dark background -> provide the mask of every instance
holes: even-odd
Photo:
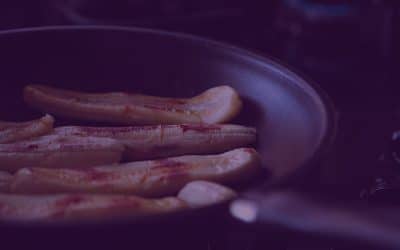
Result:
[[[319,195],[332,196],[342,199],[359,200],[361,191],[366,197],[375,187],[375,181],[378,177],[391,178],[397,174],[397,167],[390,163],[379,161],[379,156],[390,154],[394,150],[390,138],[393,131],[400,128],[398,119],[400,103],[398,96],[400,51],[400,0],[370,0],[349,1],[335,0],[258,0],[250,1],[228,0],[124,0],[117,1],[97,0],[44,0],[28,1],[17,0],[13,1],[0,1],[0,30],[36,26],[59,25],[113,25],[136,26],[171,30],[204,36],[254,50],[261,54],[273,57],[316,82],[329,94],[338,110],[340,119],[338,136],[335,148],[330,157],[321,167],[321,173],[315,176],[313,182],[303,187],[309,192],[318,191]],[[256,236],[246,233],[233,231],[223,238],[228,241],[224,246],[230,249],[261,249],[266,244],[255,240]],[[280,245],[282,249],[332,249],[332,243],[317,242],[314,238],[307,242]],[[205,243],[205,249],[213,249],[216,239],[211,239]],[[388,197],[384,202],[394,202],[393,197]]]

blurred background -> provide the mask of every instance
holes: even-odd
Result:
[[[400,180],[400,157],[396,157],[400,152],[400,133],[395,133],[400,127],[400,101],[398,93],[400,82],[400,1],[396,0],[252,0],[245,1],[233,0],[122,0],[115,1],[105,0],[20,0],[4,1],[0,2],[0,30],[26,27],[56,25],[111,25],[134,26],[184,32],[223,41],[255,51],[262,55],[271,56],[316,82],[329,94],[337,108],[340,118],[338,138],[334,152],[315,177],[319,185],[317,189],[323,193],[350,199],[368,199],[375,202],[386,203],[396,203]],[[262,249],[254,241],[254,236],[232,232],[234,240],[227,243],[230,249]],[[296,242],[278,249],[337,249],[325,243],[308,243],[303,247]],[[205,249],[213,249],[213,242],[206,242]],[[304,187],[314,191],[316,187]]]
[[[387,78],[386,71],[393,69],[398,61],[400,49],[398,26],[400,22],[399,17],[399,1],[393,0],[260,0],[241,1],[235,0],[126,0],[111,1],[107,0],[15,0],[11,1],[3,0],[0,4],[0,29],[4,29],[51,25],[115,25],[148,27],[190,33],[224,41],[252,49],[273,56],[305,73],[318,82],[335,98],[335,103],[341,108],[350,108],[349,104],[354,105],[353,95],[369,98],[368,94],[373,93],[375,98],[385,96],[381,102],[390,102],[383,91],[391,87],[382,83]],[[359,79],[355,75],[362,75],[363,79]],[[379,74],[371,77],[366,74]],[[357,103],[362,107],[366,104]],[[381,75],[384,70],[386,76]]]
[[[4,29],[51,25],[116,25],[148,27],[190,33],[223,41],[258,51],[260,53],[273,56],[305,73],[325,88],[333,98],[338,107],[346,109],[363,107],[367,105],[387,105],[392,101],[386,94],[396,94],[386,82],[393,75],[388,75],[390,70],[396,70],[400,51],[399,32],[395,32],[399,27],[399,1],[395,0],[254,0],[247,1],[229,0],[126,0],[111,1],[107,0],[2,0],[0,4],[0,29]],[[355,95],[364,98],[368,103],[355,103],[353,99]],[[369,99],[381,97],[378,102]]]

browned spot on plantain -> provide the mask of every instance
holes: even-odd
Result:
[[[188,178],[190,169],[194,167],[193,165],[189,163],[185,163],[173,160],[168,159],[164,159],[162,160],[157,160],[153,161],[156,165],[152,167],[149,171],[153,171],[153,174],[157,174],[161,176],[160,177],[159,181],[162,182],[169,182],[174,180],[175,179],[179,181],[185,180],[187,176]]]
[[[56,209],[64,209],[72,205],[80,203],[84,201],[86,199],[82,196],[77,194],[75,195],[70,195],[64,198],[57,200],[54,205]]]
[[[87,181],[91,182],[92,181],[96,181],[100,182],[103,181],[112,180],[114,176],[113,177],[113,173],[109,172],[104,172],[94,169],[90,169],[85,171],[85,175],[84,180]]]
[[[60,199],[55,201],[54,206],[52,209],[54,209],[54,211],[51,217],[54,218],[61,218],[65,216],[65,213],[68,208],[74,205],[80,204],[81,203],[85,201],[85,198],[82,196],[77,194],[73,194]]]

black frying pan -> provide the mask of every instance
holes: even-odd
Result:
[[[263,162],[269,172],[259,185],[289,184],[296,180],[306,180],[306,174],[328,148],[334,136],[335,128],[334,110],[323,92],[317,87],[286,68],[271,60],[241,49],[224,44],[192,36],[168,32],[134,28],[104,27],[47,27],[0,32],[0,63],[1,103],[0,108],[1,120],[26,120],[41,115],[23,104],[21,93],[24,84],[37,83],[85,91],[108,91],[112,90],[137,91],[153,95],[189,97],[213,86],[224,84],[228,84],[238,90],[244,101],[244,108],[240,116],[233,122],[257,127],[258,131],[258,140],[257,150],[261,153]],[[68,232],[69,237],[75,237],[92,235],[97,243],[111,235],[131,238],[134,231],[135,241],[151,236],[171,235],[171,227],[186,233],[191,227],[205,235],[219,226],[202,228],[204,223],[218,224],[213,218],[226,216],[226,206],[221,205],[171,215],[138,219],[127,218],[117,222],[100,222],[92,224],[2,224],[0,229],[6,239],[23,233],[25,243],[41,235],[46,235],[48,239],[57,239]],[[58,120],[58,125],[71,121]]]

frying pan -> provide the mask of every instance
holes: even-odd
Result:
[[[23,29],[0,32],[0,63],[1,103],[0,108],[1,120],[26,120],[37,117],[41,114],[29,108],[22,101],[21,90],[26,84],[37,83],[84,91],[132,91],[161,96],[190,97],[210,87],[227,84],[235,88],[244,100],[244,108],[239,117],[232,122],[256,127],[258,131],[257,149],[261,155],[267,174],[250,186],[254,188],[262,186],[289,185],[297,181],[307,181],[307,175],[327,151],[335,135],[336,119],[334,110],[327,97],[320,88],[272,60],[233,46],[189,35],[147,29],[97,26],[79,27],[51,27]],[[147,244],[160,244],[165,241],[176,242],[177,238],[194,240],[188,232],[205,236],[221,228],[221,217],[227,216],[227,203],[164,216],[144,218],[126,218],[116,221],[100,221],[92,223],[22,224],[10,223],[0,225],[2,237],[19,244],[29,244],[46,235],[46,240],[41,244],[52,242],[60,246],[59,241],[66,245],[65,237],[103,246],[118,238],[118,243],[128,239]],[[57,119],[57,126],[75,122]],[[22,235],[25,241],[14,241]]]

